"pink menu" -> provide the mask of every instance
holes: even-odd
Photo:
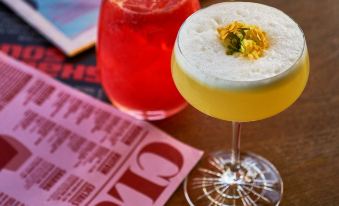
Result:
[[[164,204],[189,172],[202,156],[202,152],[180,142],[146,122],[134,119],[118,111],[112,107],[64,85],[39,72],[0,53],[0,206],[38,206],[51,205],[60,206],[73,205],[108,206],[159,206]]]

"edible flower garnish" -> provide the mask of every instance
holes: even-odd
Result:
[[[258,26],[245,24],[245,23],[234,21],[232,23],[222,27],[217,28],[218,34],[219,34],[219,38],[227,49],[226,54],[228,55],[239,54],[250,59],[257,59],[263,56],[264,50],[268,48],[269,44],[268,45],[268,40],[265,32],[261,30]]]

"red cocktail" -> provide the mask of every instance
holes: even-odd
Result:
[[[186,103],[180,95],[175,87],[171,77],[170,66],[170,62],[172,50],[176,35],[180,26],[186,18],[200,7],[198,0],[103,0],[101,10],[99,26],[98,49],[98,65],[100,69],[102,81],[105,90],[111,101],[119,108],[139,118],[151,120],[162,119],[179,111],[185,107]]]

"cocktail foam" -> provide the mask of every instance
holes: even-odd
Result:
[[[258,80],[271,79],[288,70],[294,66],[303,53],[305,43],[303,33],[296,23],[288,16],[280,10],[261,4],[246,2],[227,2],[214,5],[201,10],[190,16],[182,26],[179,32],[177,42],[175,49],[176,60],[180,64],[182,69],[196,79],[211,86],[230,86],[237,84],[243,85],[258,84]],[[230,55],[226,55],[224,47],[218,37],[217,28],[229,24],[234,21],[239,21],[247,24],[259,26],[266,34],[269,40],[269,47],[260,59],[252,60],[242,56]]]

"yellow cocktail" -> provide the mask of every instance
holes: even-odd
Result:
[[[188,66],[195,67],[187,62],[183,63],[185,57],[181,53],[177,44],[172,57],[172,76],[179,91],[192,106],[204,113],[217,118],[230,121],[245,122],[263,119],[274,115],[282,111],[288,107],[300,96],[306,85],[309,73],[309,59],[306,46],[303,53],[298,60],[293,66],[283,73],[273,77],[261,80],[253,81],[229,81],[230,86],[227,88],[222,88],[208,85],[196,79],[184,71],[183,67]]]
[[[288,16],[279,10],[265,5],[247,2],[228,2],[214,5],[196,12],[186,20],[179,31],[172,55],[172,75],[176,86],[187,102],[200,111],[213,117],[233,122],[232,151],[220,151],[211,154],[201,163],[202,167],[192,172],[185,182],[185,197],[191,206],[204,206],[209,205],[228,206],[232,205],[241,206],[279,206],[283,191],[283,184],[279,173],[271,163],[260,156],[250,153],[240,153],[240,126],[242,122],[246,122],[264,119],[274,115],[286,109],[300,96],[306,85],[309,74],[309,58],[304,34],[296,23]]]

